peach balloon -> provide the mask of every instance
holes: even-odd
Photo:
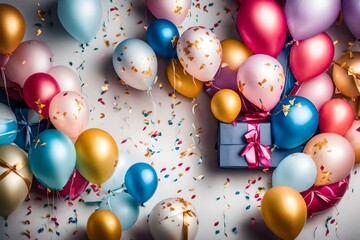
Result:
[[[351,143],[353,148],[355,152],[355,164],[360,164],[360,120],[354,120],[352,125],[351,127],[345,135],[344,137]]]

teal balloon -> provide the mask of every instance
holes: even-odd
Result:
[[[317,110],[313,103],[309,100],[303,97],[297,96],[288,96],[279,102],[276,107],[272,110],[271,115],[271,128],[273,140],[275,146],[281,149],[291,149],[299,146],[303,144],[307,141],[313,136],[317,129],[319,120],[319,115]]]
[[[43,131],[37,136],[32,143],[29,150],[28,157],[29,166],[33,174],[40,183],[51,190],[61,190],[66,184],[73,172],[76,162],[76,153],[74,145],[70,139],[70,138],[61,132],[53,129]]]
[[[113,212],[117,217],[121,223],[122,229],[123,230],[127,230],[131,228],[136,222],[138,220],[139,214],[139,204],[128,194],[123,192],[113,195],[109,195],[107,198],[103,199],[99,207],[99,209],[106,210]]]
[[[157,188],[158,180],[156,172],[152,166],[146,163],[140,162],[141,163],[136,163],[131,166],[128,170],[125,175],[125,186],[128,192],[138,203],[142,204],[149,200],[154,194]]]
[[[317,174],[317,170],[316,165],[313,159],[309,155],[302,153],[295,153],[288,156],[281,161],[273,173],[272,178],[272,183],[273,187],[278,186],[287,186],[291,187],[297,191],[302,192],[312,187],[316,179]]]
[[[125,181],[125,174],[134,162],[134,161],[128,153],[120,151],[119,156],[119,160],[116,166],[115,170],[112,175],[106,182],[102,184],[102,188],[101,189],[104,193],[108,193],[110,191],[115,192],[121,188]]]
[[[18,129],[18,127],[16,117],[12,110],[9,107],[4,104],[0,103],[0,144],[8,144],[13,143],[17,135]]]
[[[102,20],[102,9],[101,0],[58,0],[58,8],[57,10],[59,19],[61,23],[68,33],[81,43],[89,43],[96,35],[101,26]]]

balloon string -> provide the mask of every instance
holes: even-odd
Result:
[[[156,117],[156,104],[154,100],[153,95],[151,92],[151,87],[147,90],[147,94],[150,99],[153,106],[153,110],[154,114],[152,118],[154,118],[155,115]]]
[[[9,96],[7,88],[7,83],[5,74],[4,70],[6,69],[3,67],[0,68],[1,69],[1,73],[3,81],[6,94],[7,102],[9,107],[10,107],[10,103]]]

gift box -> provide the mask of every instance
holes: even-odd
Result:
[[[33,110],[25,107],[15,107],[13,109],[17,119],[18,128],[18,132],[16,138],[14,142],[16,144],[21,148],[27,152],[32,142],[37,135],[43,131],[47,129],[54,128],[48,119],[44,119],[40,122],[40,115]]]
[[[264,120],[260,121],[253,121],[247,122],[237,121],[236,124],[229,124],[220,122],[218,126],[218,141],[217,145],[218,155],[218,160],[219,168],[250,169],[262,169],[267,168],[272,169],[278,166],[278,165],[282,159],[291,154],[297,152],[302,152],[304,147],[303,145],[293,149],[271,149],[272,145],[271,129],[270,122]]]

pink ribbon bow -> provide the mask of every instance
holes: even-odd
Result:
[[[270,158],[271,160],[270,151],[270,147],[266,145],[262,145],[260,142],[260,124],[258,123],[248,123],[248,132],[244,136],[246,140],[248,143],[245,148],[241,151],[240,155],[244,157],[244,154],[248,164],[248,168],[253,169],[254,169],[258,168],[260,163],[265,167],[263,168],[269,168],[270,166]]]

